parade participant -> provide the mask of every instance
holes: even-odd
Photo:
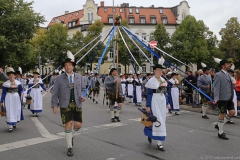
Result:
[[[236,81],[234,77],[234,70],[230,69],[227,71],[230,76],[233,86],[233,95],[234,93],[233,100],[235,112],[235,115],[233,116],[237,116],[237,98],[235,88]],[[229,119],[227,123],[231,124],[235,124],[234,123],[230,118],[230,121]]]
[[[28,105],[28,109],[34,114],[35,114],[37,118],[39,115],[39,113],[41,113],[43,108],[42,105],[43,101],[42,99],[42,95],[41,93],[42,89],[46,91],[46,87],[44,85],[42,81],[39,77],[40,74],[38,69],[33,71],[33,78],[28,84],[28,89],[29,87],[27,94],[28,92],[28,96],[32,97],[32,103]]]
[[[133,95],[133,80],[132,76],[133,78],[132,71],[130,71],[128,75],[128,77],[126,81],[126,86],[127,96],[129,99],[129,103],[132,103]]]
[[[56,69],[53,73],[53,74],[50,79],[49,86],[50,92],[51,94],[53,89],[54,83],[56,79],[59,74],[59,71],[57,70]]]
[[[25,81],[21,78],[22,70],[20,66],[16,72],[15,71],[16,75],[15,73],[15,79],[19,81],[22,85],[23,87],[25,85]],[[2,68],[0,68],[0,73],[2,76],[4,80],[9,80],[8,76],[4,73]]]
[[[236,82],[235,86],[236,92],[237,100],[238,106],[237,104],[238,108],[238,112],[240,115],[240,71],[239,70],[235,70],[235,76]]]
[[[94,79],[93,77],[92,79],[91,86],[93,93],[93,102],[97,101],[96,102],[97,105],[98,103],[98,98],[100,89],[100,85],[101,81],[99,77],[98,73],[95,73]]]
[[[151,143],[153,138],[153,140],[157,140],[157,148],[161,151],[165,151],[165,150],[162,144],[162,141],[165,141],[166,133],[166,120],[167,106],[170,107],[167,104],[167,100],[165,95],[166,91],[167,83],[161,76],[162,76],[162,69],[166,69],[162,66],[163,65],[157,64],[153,67],[154,73],[155,75],[149,80],[145,86],[148,88],[147,104],[146,111],[149,113],[157,117],[158,121],[160,121],[162,126],[158,127],[155,125],[156,121],[151,127],[145,127],[144,129],[144,133],[148,138],[149,143]]]
[[[197,83],[197,87],[199,87],[202,92],[210,97],[212,96],[211,93],[212,84],[211,77],[209,75],[209,68],[205,67],[203,69],[203,73],[198,79]],[[211,101],[204,95],[200,93],[202,104],[202,118],[206,119],[210,119],[209,118],[206,114],[207,112],[208,107],[209,109],[209,104],[211,104]]]
[[[27,75],[26,74],[22,76],[22,80],[24,81],[23,86],[23,91],[24,89],[22,100],[22,106],[25,107],[26,103],[26,99],[28,86],[27,81]]]
[[[125,99],[126,93],[126,81],[125,77],[121,74],[120,75],[121,80],[121,84],[123,95],[124,100]]]
[[[15,78],[15,73],[13,69],[13,68],[8,67],[7,70],[8,80],[3,84],[2,88],[1,105],[0,103],[1,108],[4,106],[6,110],[6,123],[8,124],[9,128],[9,132],[12,132],[13,128],[16,128],[16,125],[19,121],[24,119],[23,115],[22,114],[22,109],[20,97],[24,96],[23,95],[23,89],[21,83],[17,80]]]
[[[193,90],[192,86],[185,81],[184,82],[184,87],[183,89],[185,90],[186,98],[186,104],[191,105],[193,105]],[[186,80],[190,82],[191,83],[196,86],[197,85],[197,81],[196,77],[192,75],[192,71],[188,71],[187,74]]]
[[[55,82],[52,94],[52,99],[51,101],[54,115],[55,114],[57,114],[58,108],[59,107],[60,107],[60,111],[62,122],[65,126],[65,135],[67,143],[68,148],[67,153],[68,156],[73,156],[73,140],[74,136],[82,126],[82,104],[85,100],[86,99],[82,96],[86,88],[86,83],[84,80],[84,76],[81,75],[77,73],[74,73],[73,70],[76,64],[74,61],[74,57],[70,51],[68,51],[67,54],[68,56],[62,64],[62,65],[65,69],[65,73],[58,76]],[[58,104],[59,101],[59,106]]]
[[[143,97],[147,100],[147,88],[145,86],[149,79],[153,77],[152,76],[151,73],[147,73],[146,75],[146,79],[144,80],[142,84],[143,88],[143,92],[142,93]]]
[[[179,83],[177,79],[178,75],[177,73],[172,73],[171,76],[172,77],[168,82],[168,86],[167,86],[169,91],[168,92],[168,101],[170,105],[170,113],[172,113],[172,111],[175,111],[175,115],[179,115],[178,110],[179,112],[180,107],[179,109],[179,89],[178,87]]]
[[[103,99],[104,97],[103,101],[103,105],[104,105],[104,101],[106,98],[106,105],[109,106],[109,99],[108,88],[105,82],[106,82],[104,79],[104,93],[105,91],[104,95]],[[110,71],[109,70],[109,72],[110,72]],[[106,79],[106,78],[105,77],[105,79]]]
[[[92,99],[92,93],[93,91],[91,86],[88,91],[88,98],[91,99]],[[94,77],[92,70],[90,73],[91,73],[89,77],[88,76],[89,82],[91,82],[93,77]],[[91,83],[91,85],[92,85],[92,84]]]
[[[110,71],[109,76],[105,78],[105,83],[108,88],[108,92],[110,104],[110,109],[111,121],[114,122],[115,122],[116,119],[119,123],[120,122],[119,115],[122,108],[123,98],[122,99],[122,94],[121,79],[119,78],[117,78],[118,73],[116,68],[112,68]],[[114,103],[117,102],[118,104],[117,111],[116,109],[116,113],[114,116]]]
[[[227,70],[229,70],[231,66],[230,62],[226,60],[221,60],[220,63],[219,67],[221,67],[221,71],[217,72],[214,79],[214,104],[218,104],[219,110],[219,120],[218,125],[215,126],[216,129],[218,129],[218,137],[222,139],[228,140],[229,139],[224,132],[223,129],[224,124],[230,119],[230,117],[234,116],[235,114],[234,106],[233,101],[233,87],[231,79],[228,73],[227,74]],[[229,113],[227,114],[226,115],[228,109]]]
[[[134,88],[134,92],[133,101],[135,104],[136,105],[137,105],[141,106],[142,100],[142,80],[140,76],[141,76],[139,70],[137,76],[134,76],[133,84]]]

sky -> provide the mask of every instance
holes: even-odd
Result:
[[[240,14],[239,10],[240,4],[240,0],[187,0],[190,7],[190,15],[194,15],[197,20],[203,20],[207,27],[217,35],[218,39],[221,39],[219,32],[224,27],[228,20],[232,17],[236,17],[240,20]],[[72,12],[78,10],[83,9],[83,6],[86,2],[86,0],[34,0],[33,9],[38,12],[45,16],[47,22],[41,26],[46,27],[53,17],[61,15],[66,11]],[[119,6],[123,3],[128,3],[132,6],[141,6],[148,7],[152,5],[156,7],[172,7],[177,5],[183,0],[114,0],[114,4]],[[113,0],[95,0],[95,3],[99,5],[101,1],[105,1],[105,6],[113,6]],[[33,0],[24,0],[29,2]]]

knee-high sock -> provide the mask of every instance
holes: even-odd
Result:
[[[9,128],[13,128],[13,125],[9,125],[8,124]]]
[[[75,128],[75,127],[73,127],[72,134],[72,139],[75,135],[75,134],[80,130]]]
[[[121,108],[119,106],[116,111],[116,117],[119,117],[120,111],[121,113]]]
[[[111,108],[110,109],[111,118],[114,118],[114,110],[115,109]]]
[[[230,120],[230,118],[227,114],[224,118],[224,124]]]
[[[218,126],[219,128],[219,132],[217,133],[222,134],[223,132],[223,130],[224,120],[219,119]]]
[[[157,145],[161,148],[163,148],[162,143],[159,139],[157,142]]]
[[[208,105],[204,104],[202,106],[202,114],[203,116],[206,115],[207,109],[208,109]]]
[[[68,148],[72,148],[72,130],[65,130],[65,135],[67,143]]]

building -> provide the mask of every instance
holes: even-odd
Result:
[[[65,14],[53,18],[47,27],[49,27],[55,23],[60,22],[69,27],[68,32],[70,38],[79,30],[85,35],[88,27],[97,20],[101,20],[105,26],[103,32],[107,31],[113,24],[114,19],[114,15],[120,14],[122,18],[128,20],[129,24],[129,29],[136,34],[148,41],[152,40],[152,33],[154,32],[156,24],[160,22],[164,24],[168,33],[171,35],[175,32],[176,28],[182,21],[186,16],[190,14],[190,8],[187,1],[183,0],[181,3],[176,6],[172,7],[157,7],[153,5],[149,7],[139,6],[132,6],[128,3],[124,3],[119,6],[105,6],[104,1],[100,2],[100,6],[93,1],[95,0],[86,0],[86,3],[81,10],[76,11],[72,12],[65,11]],[[103,64],[100,68],[100,73],[106,72],[106,74],[113,64],[113,53],[109,52],[108,55],[108,61]],[[146,61],[143,64],[142,69],[142,73],[150,71],[150,63]],[[118,65],[119,72],[123,72],[125,69],[123,65]],[[133,67],[127,67],[127,71],[132,70],[133,72]],[[93,69],[95,65],[97,64],[93,64]]]

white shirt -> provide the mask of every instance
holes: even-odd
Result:
[[[72,77],[72,83],[74,83],[74,73],[71,75],[69,75],[67,72],[66,74],[68,77],[69,83],[70,81],[70,76],[73,76]]]

